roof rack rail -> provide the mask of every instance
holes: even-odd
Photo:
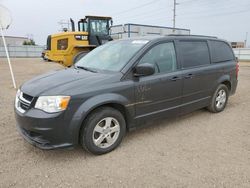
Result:
[[[217,37],[213,36],[197,35],[193,35],[179,34],[170,34],[167,36],[184,36],[197,37],[202,37],[213,38],[217,39]]]

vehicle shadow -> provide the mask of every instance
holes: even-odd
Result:
[[[128,132],[122,142],[121,147],[120,147],[112,152],[111,153],[115,152],[118,153],[125,149],[126,150],[130,150],[126,147],[130,147],[130,144],[137,141],[138,140],[145,139],[145,137],[150,136],[153,134],[155,135],[160,134],[165,131],[175,131],[179,129],[179,127],[188,122],[192,121],[193,118],[197,118],[201,116],[207,116],[203,118],[205,118],[213,115],[210,113],[205,109],[203,109],[184,115],[180,117],[173,118],[161,120],[156,120],[152,122],[150,122],[139,128],[133,131]],[[78,146],[74,148],[63,149],[49,150],[42,150],[30,145],[27,143],[25,147],[36,155],[41,156],[41,154],[43,158],[47,160],[54,161],[70,161],[79,158],[83,160],[86,160],[98,157],[101,157],[96,155],[91,154],[86,151],[80,146]],[[102,156],[109,155],[110,153],[109,154],[101,155]]]

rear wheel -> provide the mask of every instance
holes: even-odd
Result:
[[[81,131],[81,143],[84,148],[88,151],[94,154],[102,154],[107,153],[111,151],[117,147],[121,142],[123,137],[124,137],[126,130],[126,124],[123,115],[118,111],[112,108],[108,107],[103,107],[96,110],[89,115],[86,120]]]
[[[217,88],[213,95],[212,99],[209,106],[208,105],[208,109],[210,112],[217,113],[223,111],[227,104],[229,92],[227,86],[223,85],[225,84],[220,84]]]

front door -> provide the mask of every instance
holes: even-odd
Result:
[[[164,116],[165,117],[176,115],[179,113],[179,105],[181,104],[182,90],[182,72],[179,70],[178,65],[176,58],[175,47],[174,42],[165,42],[156,45],[149,49],[144,56],[140,59],[139,64],[148,63],[153,64],[155,68],[155,74],[149,76],[141,77],[135,82],[136,108],[136,118],[137,122],[141,122]]]

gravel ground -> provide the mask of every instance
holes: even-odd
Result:
[[[38,149],[28,144],[16,131],[13,107],[15,92],[12,86],[7,64],[4,59],[0,59],[0,140],[0,187],[102,187],[226,187],[250,187],[250,63],[241,63],[238,89],[236,94],[229,99],[228,105],[224,112],[217,114],[212,114],[205,110],[200,110],[176,119],[162,121],[148,127],[128,133],[119,148],[108,154],[100,156],[95,156],[83,151],[80,147],[70,150],[54,150],[46,151]],[[43,61],[39,59],[13,59],[13,67],[18,85],[38,74],[57,69],[62,69],[60,65]]]

